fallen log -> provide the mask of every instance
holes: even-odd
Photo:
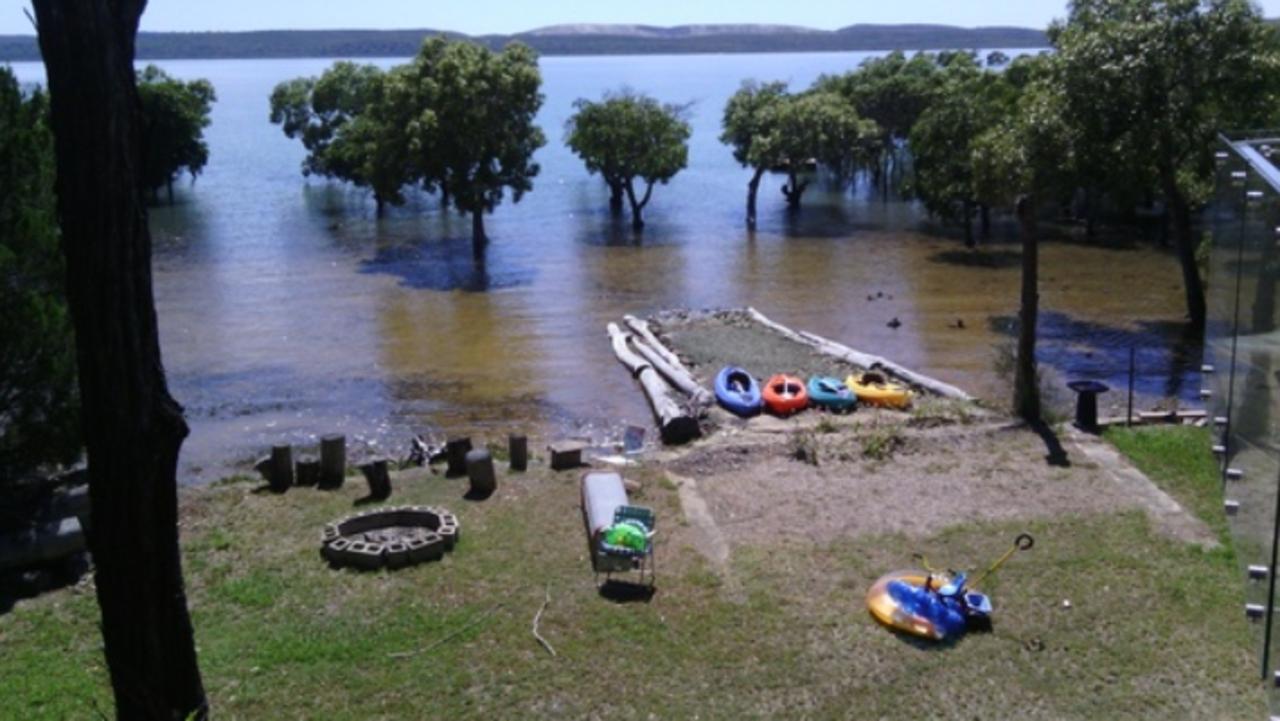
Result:
[[[625,325],[651,346],[662,358],[668,365],[681,370],[690,375],[676,354],[667,347],[652,331],[647,321],[631,315],[623,315]]]
[[[959,400],[972,401],[972,397],[961,389],[925,375],[920,374],[881,357],[860,352],[818,335],[802,331],[796,332],[769,319],[754,308],[748,307],[747,312],[753,320],[782,334],[790,339],[808,346],[821,353],[869,370],[878,369],[900,380],[940,396]]]
[[[640,355],[646,360],[668,381],[687,396],[696,405],[704,408],[710,406],[714,400],[712,394],[699,384],[688,370],[681,365],[673,366],[667,362],[660,351],[643,342],[639,338],[631,337],[631,344]]]
[[[665,443],[678,444],[686,442],[700,435],[699,423],[694,414],[678,400],[675,392],[663,379],[652,363],[638,355],[629,346],[630,336],[622,331],[616,323],[610,323],[607,327],[615,354],[620,362],[629,369],[633,377],[640,383],[659,422],[660,433]]]

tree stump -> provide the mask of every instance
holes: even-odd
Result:
[[[528,446],[527,437],[524,435],[513,434],[509,436],[509,462],[511,470],[523,472],[527,469],[528,461]]]
[[[470,482],[470,491],[469,495],[477,497],[486,497],[492,494],[496,489],[496,479],[493,461],[490,452],[486,449],[476,449],[466,453],[465,457],[466,469]]]
[[[292,449],[289,445],[272,446],[269,466],[268,481],[273,491],[277,493],[285,493],[294,483],[294,471]]]
[[[306,457],[297,459],[295,466],[295,484],[298,486],[314,486],[318,485],[320,477],[320,460],[310,457]]]
[[[392,491],[388,468],[388,462],[386,458],[375,458],[359,467],[369,484],[369,499],[378,501],[385,500],[390,497]]]
[[[320,447],[320,469],[319,486],[324,489],[336,489],[342,487],[345,477],[346,464],[345,443],[345,436],[338,434],[322,436]]]
[[[466,458],[467,454],[472,448],[471,439],[466,437],[448,439],[446,448],[447,460],[446,477],[459,477],[467,473],[467,465]]]

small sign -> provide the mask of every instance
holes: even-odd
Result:
[[[635,426],[629,426],[625,429],[623,441],[624,452],[628,454],[635,454],[641,452],[644,446],[645,430],[643,427]]]

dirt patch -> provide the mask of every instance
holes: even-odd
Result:
[[[886,414],[852,422],[825,434],[800,426],[786,434],[745,432],[705,444],[668,465],[675,475],[697,478],[698,492],[724,538],[731,546],[756,545],[781,538],[823,542],[892,532],[923,537],[953,525],[978,521],[1025,520],[1142,509],[1154,517],[1161,532],[1183,541],[1212,537],[1200,522],[1170,500],[1134,492],[1133,484],[1120,483],[1095,457],[1073,444],[1068,447],[1068,466],[1051,465],[1043,438],[1023,426],[1008,422],[957,424],[920,423],[903,414]]]

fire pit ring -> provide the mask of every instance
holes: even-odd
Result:
[[[393,569],[439,559],[456,544],[460,530],[456,517],[446,509],[428,506],[405,506],[385,508],[353,515],[324,527],[321,537],[321,554],[333,567],[348,567],[362,570]]]

